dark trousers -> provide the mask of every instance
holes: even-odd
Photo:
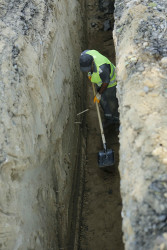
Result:
[[[104,112],[104,115],[105,119],[111,121],[111,123],[118,123],[119,121],[118,103],[118,100],[116,96],[116,86],[108,88],[102,93],[100,103],[102,108]]]

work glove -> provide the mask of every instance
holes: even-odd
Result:
[[[91,76],[92,78],[91,72],[88,72],[88,78],[91,82]]]
[[[101,94],[99,93],[98,92],[94,98],[94,104],[95,102],[99,103],[101,99]]]

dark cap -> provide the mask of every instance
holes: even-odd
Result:
[[[93,57],[90,55],[85,53],[81,53],[80,60],[80,68],[82,72],[87,72],[91,71],[91,66],[93,61]]]

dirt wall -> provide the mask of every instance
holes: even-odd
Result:
[[[120,138],[120,161],[119,168],[121,176],[121,192],[123,203],[123,208],[122,213],[125,249],[130,250],[143,249],[141,250],[163,249],[167,249],[167,176],[166,172],[167,168],[167,90],[166,86],[167,52],[166,48],[167,36],[166,30],[167,12],[167,5],[166,1],[154,0],[155,1],[141,0],[132,1],[124,0],[115,0],[115,19],[114,38],[116,53],[117,79],[118,81],[117,93],[119,100],[120,122],[121,122],[119,140]]]
[[[75,178],[78,169],[77,160],[80,127],[74,123],[76,119],[76,113],[82,110],[84,104],[81,100],[82,84],[82,75],[79,71],[78,58],[85,40],[83,23],[85,6],[84,1],[71,0],[65,1],[50,0],[20,1],[2,0],[0,4],[0,31],[1,35],[0,46],[0,249],[5,250],[42,249],[47,250],[63,248],[67,249],[68,234],[71,223],[72,198]]]

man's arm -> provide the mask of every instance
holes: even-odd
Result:
[[[109,64],[104,64],[100,66],[99,69],[99,73],[100,73],[99,75],[102,81],[102,84],[99,91],[99,94],[102,94],[107,88],[110,81],[110,75],[111,71],[110,66]]]
[[[109,84],[110,80],[110,71],[111,73],[110,65],[106,64],[104,64],[100,66],[99,69],[99,73],[100,73],[99,75],[102,81],[102,84],[98,92],[94,98],[94,102],[98,102],[99,103],[101,99],[101,95],[107,88]]]
[[[102,94],[107,88],[109,84],[110,83],[102,83],[101,88],[100,86],[99,94]]]

